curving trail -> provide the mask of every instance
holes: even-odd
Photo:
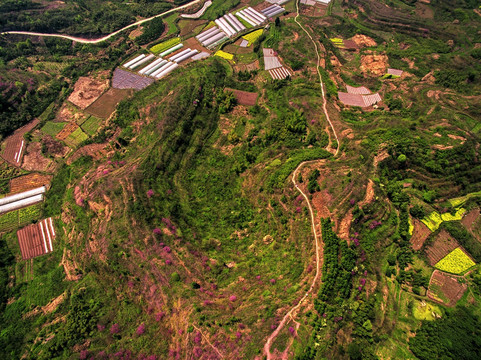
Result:
[[[41,33],[25,31],[9,31],[0,33],[0,35],[5,35],[14,34],[35,36],[48,37],[54,37],[66,39],[81,43],[92,44],[100,43],[109,39],[113,37],[127,29],[137,26],[143,23],[148,22],[154,19],[185,8],[203,1],[204,0],[194,0],[188,3],[169,10],[157,15],[136,22],[132,24],[126,26],[112,33],[100,38],[96,39],[89,39],[67,35],[47,33]]]
[[[320,250],[320,241],[322,241],[322,232],[318,237],[315,225],[314,211],[308,197],[296,183],[297,174],[301,167],[309,163],[316,163],[320,160],[304,161],[294,170],[292,177],[292,182],[295,187],[304,198],[307,203],[311,219],[312,229],[315,241],[316,263],[316,273],[309,289],[296,305],[288,311],[272,334],[268,338],[264,346],[264,352],[268,360],[271,360],[273,356],[270,351],[271,345],[285,325],[287,323],[291,320],[296,322],[294,319],[295,313],[311,293],[314,287],[317,283],[321,272],[320,267],[321,263]],[[323,101],[323,110],[330,127],[335,137],[337,143],[337,147],[334,156],[337,156],[339,152],[339,142],[337,134],[327,111],[327,101],[325,96],[324,85],[320,69],[320,56],[318,47],[316,42],[305,28],[298,22],[299,12],[299,0],[297,0],[296,3],[297,14],[294,20],[299,26],[308,36],[314,45],[317,57],[317,63],[316,68],[318,73],[321,86]],[[287,347],[282,355],[282,359],[287,359]]]

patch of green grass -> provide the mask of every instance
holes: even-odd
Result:
[[[90,116],[81,126],[82,130],[89,135],[92,136],[96,133],[102,121],[102,120],[94,116]]]
[[[426,320],[431,321],[435,320],[435,315],[441,316],[442,312],[439,306],[432,304],[424,302],[424,303],[420,301],[416,301],[414,304],[413,309],[413,316],[418,320]]]
[[[88,135],[84,133],[80,127],[79,127],[65,139],[65,143],[69,146],[74,148],[76,147],[84,141],[88,139]]]
[[[169,17],[164,18],[164,22],[165,22],[168,28],[168,31],[166,35],[164,36],[168,36],[177,33],[179,30],[176,24],[176,20],[177,20],[179,16],[178,13],[172,13],[174,14],[167,16]]]
[[[66,123],[64,122],[58,122],[48,121],[41,129],[42,132],[53,137],[54,137],[65,127]]]

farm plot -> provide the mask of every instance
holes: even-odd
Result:
[[[104,91],[108,89],[109,83],[108,77],[104,79],[98,78],[84,77],[80,77],[74,86],[74,90],[69,97],[68,100],[75,105],[82,109],[86,108],[99,98]]]
[[[247,46],[249,46],[255,42],[262,34],[263,33],[263,29],[259,29],[247,34],[242,37],[244,39],[249,42],[248,43]]]
[[[17,235],[22,257],[25,260],[49,253],[53,251],[53,241],[55,238],[55,230],[54,230],[52,218],[48,218],[36,224],[33,224],[17,231]]]
[[[464,293],[467,289],[467,284],[462,282],[461,283],[462,278],[450,275],[442,272],[438,270],[435,270],[431,277],[427,294],[428,297],[434,300],[442,303],[447,306],[453,306],[460,300]]]
[[[479,241],[481,241],[481,219],[480,214],[481,216],[480,209],[478,208],[474,208],[476,209],[473,209],[468,213],[464,216],[461,222],[472,235]]]
[[[49,121],[40,129],[42,133],[55,137],[59,132],[63,130],[67,123],[63,122],[57,122]]]
[[[73,121],[72,123],[68,123],[56,136],[57,139],[63,141],[72,133],[80,127],[75,123]]]
[[[459,243],[447,232],[443,229],[437,236],[433,242],[430,246],[426,248],[425,252],[429,262],[431,266],[433,266],[446,256],[452,251],[458,247],[459,247]]]
[[[39,122],[38,118],[17,130],[10,136],[6,138],[5,143],[5,148],[1,155],[3,159],[14,165],[19,166],[22,160],[22,156],[25,151],[26,143],[23,136],[34,128]]]
[[[49,185],[52,178],[52,175],[47,175],[36,173],[33,173],[15,178],[10,180],[10,190],[9,195],[18,193],[45,186]]]
[[[90,116],[85,122],[81,124],[81,127],[84,132],[91,136],[93,136],[97,131],[102,121],[102,120],[96,117],[92,116]]]
[[[31,142],[27,147],[25,155],[23,161],[22,168],[29,171],[48,171],[50,166],[54,162],[43,155],[42,150],[42,145],[38,142]]]
[[[132,94],[132,91],[128,89],[121,89],[111,88],[100,97],[91,105],[86,109],[88,113],[99,118],[106,119],[113,113],[116,107],[120,101],[126,98]]]
[[[435,267],[440,270],[450,273],[457,274],[463,273],[476,264],[469,256],[462,247],[458,247],[451,252],[437,263],[436,263]]]
[[[115,89],[129,89],[140,90],[148,86],[154,82],[154,79],[142,76],[117,68],[114,72],[112,82],[112,87]]]
[[[180,38],[176,37],[171,39],[170,39],[156,45],[150,48],[150,51],[156,55],[157,55],[181,43],[181,42]]]
[[[466,211],[464,208],[459,208],[454,215],[447,213],[439,214],[438,212],[434,211],[428,216],[422,219],[421,221],[433,232],[437,230],[443,221],[452,221],[461,220]]]
[[[10,190],[10,180],[21,175],[24,172],[20,169],[12,166],[7,163],[0,160],[0,193],[8,193]]]
[[[240,105],[249,106],[254,106],[256,103],[258,95],[257,93],[249,92],[228,88],[224,89],[233,93],[237,100],[237,101]]]
[[[76,148],[77,147],[84,141],[88,139],[88,135],[84,133],[80,127],[76,127],[78,128],[74,131],[64,140],[66,144],[72,148]]]
[[[425,241],[429,236],[431,232],[422,222],[416,219],[412,219],[413,223],[413,228],[412,235],[410,240],[412,249],[416,251],[417,251],[421,249]]]
[[[25,208],[13,211],[0,215],[0,232],[11,230],[16,228],[27,224],[39,218],[41,214],[41,205],[33,205]]]

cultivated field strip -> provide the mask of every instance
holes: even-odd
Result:
[[[22,256],[24,260],[30,259],[42,255],[49,253],[53,251],[53,241],[56,236],[55,230],[53,224],[52,218],[47,218],[36,224],[32,224],[17,231],[17,235]]]
[[[16,166],[20,166],[22,159],[22,155],[24,155],[26,145],[24,140],[23,135],[27,133],[33,129],[39,123],[39,119],[35,119],[35,120],[24,126],[15,131],[13,135],[9,136],[5,141],[5,148],[1,155],[3,159],[12,164]]]

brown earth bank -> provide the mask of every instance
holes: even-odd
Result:
[[[431,299],[441,303],[447,306],[453,306],[460,300],[464,293],[467,289],[467,285],[462,277],[451,275],[438,270],[434,270],[430,280],[427,296]]]
[[[109,80],[108,78],[109,72],[105,71],[100,73],[94,77],[80,77],[74,86],[74,90],[68,98],[70,102],[82,109],[85,109],[101,96],[102,93],[108,88],[109,84]]]

